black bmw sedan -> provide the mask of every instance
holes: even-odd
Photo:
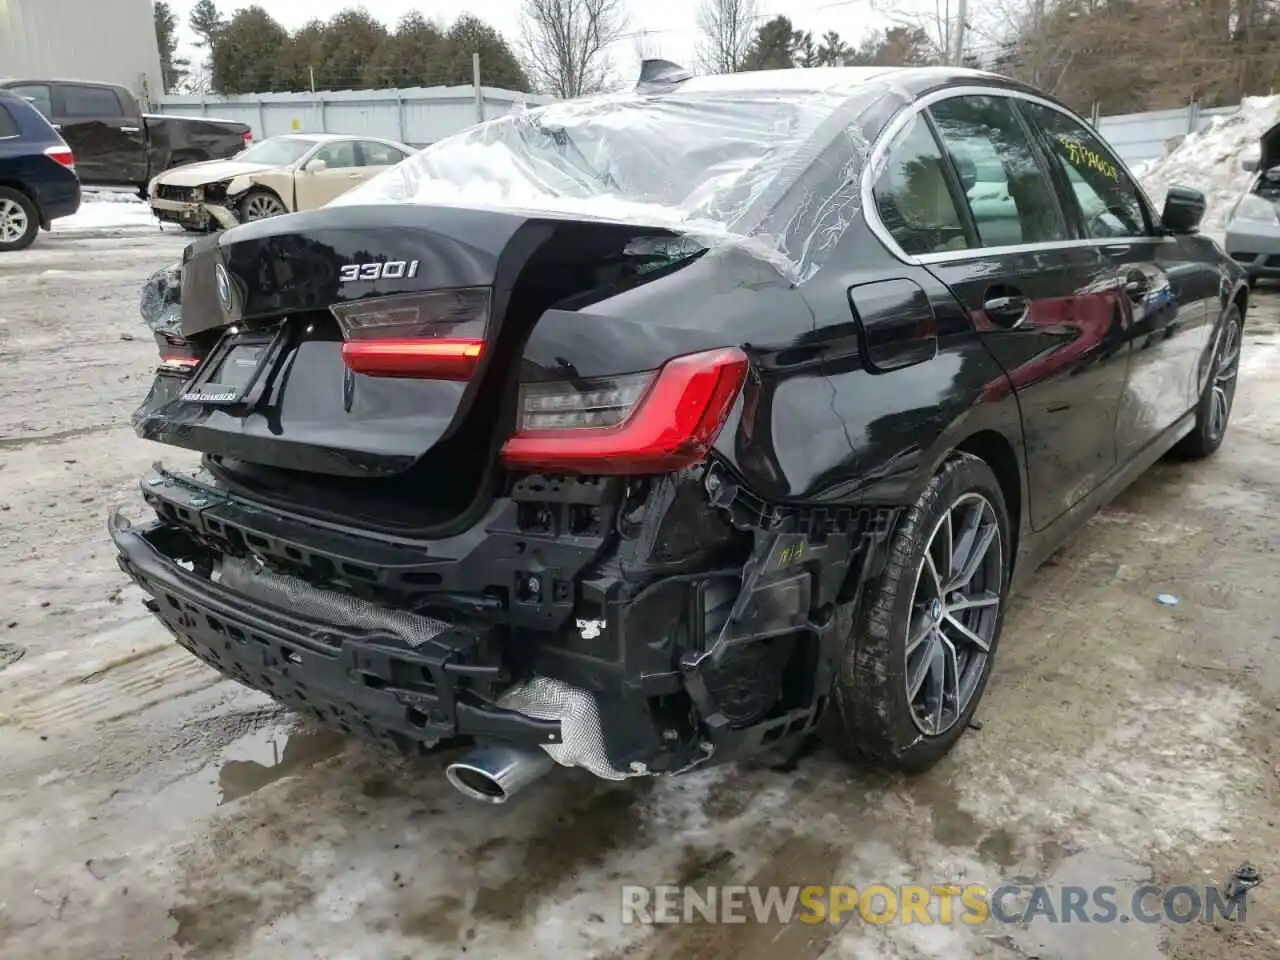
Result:
[[[467,796],[498,803],[560,764],[612,779],[680,773],[820,732],[848,753],[908,770],[927,769],[963,735],[988,683],[1011,590],[1075,529],[1161,457],[1213,455],[1227,432],[1249,295],[1243,271],[1197,230],[1205,198],[1190,186],[1172,189],[1157,208],[1108,145],[1072,111],[1039,91],[989,73],[947,68],[832,68],[694,77],[670,63],[649,61],[635,90],[517,111],[439,142],[323,209],[241,226],[192,243],[180,264],[154,278],[142,299],[161,354],[154,383],[133,419],[141,437],[204,454],[197,472],[157,467],[142,481],[153,518],[109,522],[122,566],[181,645],[220,671],[322,721],[410,753],[468,744],[447,775]]]

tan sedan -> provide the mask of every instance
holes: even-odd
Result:
[[[297,134],[266,138],[232,158],[191,164],[167,170],[152,180],[148,192],[152,212],[162,221],[177,223],[190,230],[203,231],[286,213],[317,209],[358,184],[395,165],[416,151],[410,146],[381,138],[326,134]]]

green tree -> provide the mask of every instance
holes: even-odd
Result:
[[[177,46],[176,27],[176,18],[168,3],[163,0],[156,0],[153,11],[156,36],[161,62],[164,91],[171,94],[176,91],[189,72],[189,61],[175,56]]]
[[[514,53],[498,31],[472,14],[463,14],[454,23],[445,37],[446,47],[444,84],[472,84],[472,53],[479,53],[480,57],[482,85],[527,92],[531,89],[528,78]]]
[[[848,44],[843,41],[838,32],[829,30],[824,33],[817,51],[818,65],[825,66],[841,66],[847,64],[853,51]]]
[[[189,27],[197,36],[196,46],[203,48],[211,49],[221,31],[226,25],[226,20],[218,10],[214,0],[197,0],[190,13],[188,20]]]
[[[363,9],[348,9],[333,15],[320,36],[319,61],[314,65],[317,89],[330,90],[364,89],[377,84],[370,83],[369,70],[379,49],[387,41],[388,33],[384,25]]]
[[[376,86],[398,88],[438,85],[445,81],[447,67],[445,62],[447,42],[443,32],[416,11],[404,15],[398,23],[395,30],[380,46],[369,69],[369,76]]]
[[[766,22],[759,27],[745,58],[743,66],[743,70],[788,69],[796,65],[795,56],[805,37],[801,31],[796,31],[788,17],[779,15]]]
[[[283,82],[279,65],[287,59],[291,49],[290,37],[287,31],[260,6],[254,5],[238,10],[218,35],[213,45],[211,61],[213,89],[220,94],[235,94],[287,90],[292,85]]]

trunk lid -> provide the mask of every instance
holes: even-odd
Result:
[[[187,249],[182,270],[182,336],[205,360],[189,379],[160,376],[134,420],[139,436],[200,451],[245,476],[285,491],[323,478],[388,478],[400,475],[447,474],[465,478],[471,495],[494,462],[514,415],[515,374],[526,337],[542,313],[554,304],[615,279],[604,267],[637,236],[672,236],[660,228],[514,212],[411,205],[333,207],[251,223],[196,242]],[[431,303],[420,315],[437,310],[441,291],[484,291],[483,352],[466,379],[411,379],[355,373],[343,355],[344,333],[330,308],[368,304],[390,297]]]

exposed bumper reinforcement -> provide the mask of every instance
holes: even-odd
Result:
[[[152,597],[148,605],[184,648],[229,678],[266,693],[292,709],[407,753],[421,753],[456,737],[478,737],[534,747],[563,743],[559,719],[539,719],[486,702],[476,691],[501,677],[501,668],[485,660],[483,637],[470,628],[440,623],[440,633],[408,639],[391,624],[354,625],[315,617],[313,602],[287,609],[228,587],[184,567],[157,544],[166,529],[161,523],[136,528],[118,511],[112,515],[108,530],[119,552],[118,565]],[[334,594],[337,604],[347,599]]]

